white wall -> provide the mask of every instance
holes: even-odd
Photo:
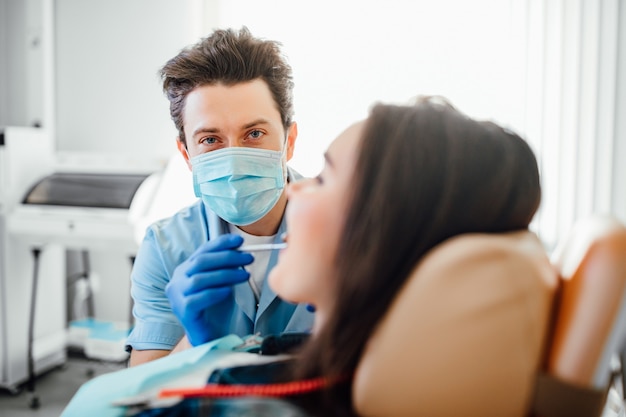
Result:
[[[620,0],[619,7],[618,45],[617,48],[618,58],[616,64],[617,83],[615,94],[616,94],[614,135],[615,147],[613,170],[612,197],[613,210],[618,214],[623,222],[626,222],[626,116],[626,76],[626,2]]]
[[[461,110],[474,116],[493,119],[518,129],[524,126],[525,80],[525,52],[522,34],[517,29],[524,24],[522,17],[514,14],[513,2],[499,0],[443,1],[364,0],[300,2],[296,8],[290,0],[263,1],[247,0],[221,1],[219,25],[237,27],[245,25],[256,35],[281,41],[294,71],[296,119],[299,125],[299,137],[292,165],[306,175],[316,175],[322,165],[322,153],[330,142],[350,123],[366,116],[368,108],[376,101],[404,102],[419,94],[437,94],[446,96]]]
[[[8,65],[10,61],[8,53],[8,39],[10,31],[9,30],[8,18],[9,12],[9,3],[5,0],[1,0],[0,3],[0,126],[7,125],[8,123],[8,73],[9,69]]]
[[[54,0],[56,98],[55,102],[57,149],[62,152],[81,152],[119,155],[132,158],[139,163],[143,160],[164,163],[175,150],[176,132],[169,116],[168,102],[162,93],[158,70],[170,58],[186,45],[196,41],[201,34],[203,3],[199,0],[176,1],[164,0]]]
[[[74,170],[89,171],[159,169],[176,152],[175,139],[177,133],[169,116],[169,103],[162,92],[158,71],[163,64],[187,45],[196,42],[203,33],[205,21],[210,22],[215,5],[203,0],[172,1],[168,0],[54,0],[55,52],[55,112],[58,164]],[[102,320],[125,321],[129,319],[130,297],[119,296],[129,293],[130,262],[125,252],[112,248],[108,250],[90,251],[95,317]],[[82,270],[80,252],[72,251],[68,255],[68,269]],[[110,303],[111,299],[120,299],[120,303]],[[181,186],[193,187],[191,181]]]
[[[40,0],[0,0],[0,126],[31,126],[43,124],[44,112],[41,91],[43,87],[42,53],[42,5]]]
[[[552,246],[571,229],[573,223],[593,213],[611,213],[626,223],[626,172],[623,167],[626,159],[626,138],[623,123],[624,101],[626,97],[624,63],[626,44],[624,37],[624,26],[626,19],[623,1],[617,0],[526,0],[528,16],[528,114],[527,131],[538,152],[542,179],[543,195],[537,226],[543,241]]]
[[[325,0],[293,6],[290,0],[222,0],[218,22],[223,26],[248,26],[255,35],[281,41],[294,70],[296,116],[300,132],[292,165],[306,175],[315,175],[322,165],[322,153],[332,139],[351,122],[365,116],[368,108],[375,101],[404,101],[417,94],[439,94],[447,97],[461,110],[474,117],[492,119],[515,130],[527,139],[538,155],[544,192],[541,208],[532,226],[550,249],[565,234],[576,220],[589,214],[611,212],[626,223],[626,127],[624,120],[626,95],[626,5],[621,0],[451,0],[433,1]]]
[[[365,116],[370,105],[377,100],[402,102],[418,94],[442,94],[471,116],[495,119],[525,135],[538,151],[556,149],[550,138],[554,133],[563,134],[558,123],[543,123],[554,115],[554,96],[565,103],[566,122],[573,126],[572,110],[581,104],[574,88],[586,97],[594,97],[593,84],[577,85],[599,67],[587,58],[600,54],[601,61],[610,62],[610,53],[618,67],[613,114],[623,114],[625,96],[625,8],[623,1],[473,0],[386,0],[322,0],[295,4],[288,0],[189,0],[173,3],[168,0],[0,0],[0,123],[27,125],[41,119],[40,70],[34,64],[42,53],[28,46],[44,31],[39,23],[42,4],[51,7],[54,20],[55,99],[54,106],[58,149],[66,153],[109,153],[163,163],[174,150],[174,131],[156,73],[160,66],[181,49],[216,27],[247,25],[254,34],[281,41],[294,70],[296,117],[301,131],[292,165],[306,175],[315,175],[322,166],[322,153],[333,138],[350,123]],[[599,134],[606,139],[608,130],[613,130],[612,186],[595,193],[626,221],[625,169],[620,162],[626,159],[625,128],[622,117],[608,118],[603,110],[598,119]],[[604,40],[613,26],[603,24],[599,33],[593,27],[611,6],[619,17],[618,36],[609,48]],[[557,193],[565,193],[565,200],[572,199],[573,181]],[[599,88],[611,91],[603,72],[598,74]],[[550,188],[546,199],[560,199]],[[582,110],[595,108],[586,98]],[[599,38],[601,51],[593,49]],[[578,70],[577,62],[588,63]],[[104,159],[106,165],[115,159]]]

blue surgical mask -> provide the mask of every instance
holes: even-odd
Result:
[[[275,206],[283,191],[286,180],[283,161],[283,152],[263,149],[236,147],[230,147],[205,153],[191,158],[192,171],[195,195],[202,198],[203,202],[215,213],[224,220],[234,225],[243,226],[251,224],[262,218]]]

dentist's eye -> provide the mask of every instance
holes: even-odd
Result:
[[[207,145],[212,145],[216,143],[217,142],[217,138],[213,137],[206,137],[201,140],[201,142]]]
[[[258,130],[253,130],[255,131],[250,132],[249,136],[253,139],[258,139],[262,138],[264,134],[262,131]]]

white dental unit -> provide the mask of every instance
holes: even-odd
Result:
[[[175,146],[176,131],[169,116],[169,107],[156,74],[159,67],[186,46],[196,41],[202,33],[202,16],[215,15],[211,1],[186,0],[175,3],[134,0],[132,9],[124,1],[98,0],[27,0],[0,2],[0,36],[0,73],[0,389],[16,390],[39,373],[65,363],[71,334],[68,267],[75,254],[89,252],[94,284],[92,293],[98,319],[130,321],[131,302],[129,292],[131,263],[148,224],[175,211],[195,200],[190,174]],[[126,354],[115,347],[115,353]]]
[[[17,384],[25,380],[28,374],[28,325],[33,272],[29,247],[20,243],[8,233],[9,222],[8,217],[20,200],[20,194],[29,184],[48,172],[51,167],[51,147],[49,135],[39,129],[18,127],[0,129],[0,386],[14,390]],[[62,249],[57,245],[51,245],[41,259],[41,264],[46,271],[46,279],[42,280],[39,294],[46,294],[49,302],[42,302],[43,307],[36,312],[34,335],[36,347],[33,353],[35,360],[35,372],[39,372],[64,362],[65,358],[65,281]],[[22,161],[25,163],[15,163],[11,161]],[[29,152],[37,148],[39,152]]]
[[[138,248],[136,222],[144,218],[160,180],[161,173],[129,173],[57,172],[50,148],[50,138],[43,130],[32,128],[4,128],[0,136],[0,166],[3,201],[0,222],[0,386],[12,390],[29,377],[29,354],[33,357],[35,374],[65,362],[67,341],[65,249],[91,250],[114,247],[121,254],[119,262],[128,262]],[[120,298],[116,301],[122,306],[129,306],[128,288],[119,288]],[[29,327],[34,326],[32,346],[29,345]],[[40,250],[39,257],[36,261],[33,250]]]
[[[33,318],[34,336],[32,351],[35,375],[65,362],[67,344],[83,337],[76,328],[67,327],[66,307],[67,303],[65,253],[67,249],[94,251],[114,248],[112,262],[127,263],[129,268],[147,226],[155,220],[168,216],[195,200],[191,185],[191,175],[180,155],[173,155],[163,169],[152,173],[124,172],[110,169],[106,172],[79,172],[53,161],[49,136],[41,129],[26,128],[5,128],[0,131],[0,180],[2,200],[0,215],[0,388],[14,389],[29,377],[29,326]],[[123,340],[113,341],[95,337],[83,340],[88,358],[117,360],[124,360]],[[116,307],[127,311],[124,317],[130,317],[129,275],[120,278],[126,286],[114,288]],[[32,249],[40,249],[40,257],[36,263]],[[37,279],[36,298],[32,297],[34,280]],[[35,153],[29,152],[35,145],[39,151]],[[37,262],[38,278],[34,275]],[[31,317],[33,305],[35,314]]]

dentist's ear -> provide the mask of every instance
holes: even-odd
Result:
[[[190,171],[192,170],[192,166],[190,161],[190,157],[187,149],[186,144],[182,142],[179,135],[176,139],[177,147],[179,151],[183,157]]]
[[[286,154],[286,160],[288,161],[292,158],[298,133],[297,123],[293,121],[289,129],[286,141],[286,147],[287,145]]]

